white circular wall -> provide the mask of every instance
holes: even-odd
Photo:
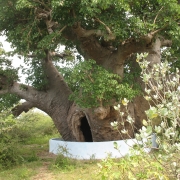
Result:
[[[56,154],[62,153],[64,156],[77,159],[92,159],[90,158],[97,159],[101,159],[105,158],[110,154],[112,158],[118,158],[128,154],[130,147],[137,143],[135,139],[122,140],[116,141],[95,142],[74,142],[64,141],[57,138],[52,138],[54,139],[50,139],[49,144],[49,152]],[[119,152],[118,150],[114,148],[114,142],[116,142],[118,146]]]

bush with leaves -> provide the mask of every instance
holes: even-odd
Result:
[[[19,141],[17,136],[15,132],[17,125],[15,120],[12,115],[7,115],[6,112],[4,112],[0,114],[0,168],[8,168],[14,165],[16,165],[22,162],[23,160],[23,158],[19,155],[18,142]]]
[[[5,90],[9,87],[7,86],[11,86],[14,81],[17,80],[18,80],[18,68],[14,68],[12,65],[12,60],[6,58],[6,57],[8,54],[9,53],[5,53],[4,48],[3,50],[0,43],[0,88],[1,90]],[[4,110],[6,110],[19,102],[20,98],[16,95],[8,93],[6,94],[0,94],[0,112]]]
[[[164,63],[156,64],[151,68],[149,68],[149,62],[145,60],[146,54],[137,54],[137,61],[142,69],[141,76],[143,81],[145,85],[145,93],[144,97],[149,103],[150,109],[146,111],[147,119],[143,121],[143,126],[140,130],[138,134],[136,134],[136,146],[132,147],[131,153],[124,158],[118,161],[114,161],[109,158],[99,164],[100,170],[99,172],[103,180],[104,179],[170,179],[180,179],[180,158],[179,156],[180,150],[180,79],[179,71],[177,68],[175,72],[171,72],[169,64],[165,61]],[[125,121],[131,124],[133,129],[134,119],[129,115],[128,115]],[[118,124],[117,122],[112,122],[111,124],[114,129],[117,130]],[[124,99],[122,103],[126,108],[127,111],[128,100]],[[114,107],[121,115],[120,108],[120,104]],[[128,132],[125,127],[120,133],[124,133],[128,134]],[[153,142],[152,136],[156,138],[156,142]]]
[[[81,62],[71,69],[61,70],[64,75],[64,77],[66,81],[71,88],[73,92],[70,97],[70,99],[74,101],[81,107],[85,107],[85,108],[103,106],[109,105],[112,99],[118,101],[125,97],[131,100],[132,99],[139,93],[139,89],[132,89],[128,83],[123,81],[121,83],[121,78],[119,75],[112,73],[97,65],[95,61],[93,60],[89,60],[87,61]]]
[[[53,122],[49,116],[40,112],[34,111],[35,110],[30,110],[30,111],[26,113],[22,113],[16,120],[17,123],[16,134],[19,138],[19,141],[24,142],[26,142],[34,138],[39,138],[39,137],[52,135],[57,133],[57,131]]]
[[[57,134],[55,126],[53,124],[52,120],[46,115],[32,110],[27,113],[21,113],[23,114],[19,117],[15,119],[11,114],[10,116],[8,111],[4,111],[0,113],[0,169],[3,168],[9,168],[15,165],[19,164],[23,162],[37,160],[37,156],[33,151],[31,156],[27,157],[23,155],[21,157],[21,152],[20,148],[22,144],[41,143],[48,142],[48,140],[52,135]]]

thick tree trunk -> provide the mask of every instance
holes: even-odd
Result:
[[[133,129],[130,123],[126,122],[123,127],[121,124],[125,119],[126,121],[127,114],[124,115],[123,119],[120,119],[119,112],[115,111],[113,107],[101,107],[94,109],[86,109],[82,110],[77,108],[74,109],[69,116],[68,122],[77,141],[106,141],[113,140],[126,139],[134,137],[134,133],[138,131],[142,126],[142,120],[146,118],[145,110],[149,109],[149,105],[146,100],[141,96],[137,96],[139,97],[134,98],[133,102],[129,103],[128,108],[129,115],[135,120]],[[141,51],[148,52],[149,54],[147,60],[150,62],[149,67],[149,71],[153,64],[160,63],[161,55],[160,49],[162,45],[161,40],[157,38],[150,46],[141,47]],[[121,71],[123,64],[118,66],[113,66],[113,61],[118,63],[117,59],[113,58],[116,56],[111,55],[109,58],[112,57],[107,64],[112,65],[108,67],[110,67],[115,71]],[[119,131],[112,129],[110,123],[116,121],[119,123],[119,128],[118,126]],[[138,77],[137,81],[143,89],[144,87],[142,82]],[[120,132],[124,129],[128,130],[128,135]],[[102,62],[105,67],[107,58]],[[140,50],[136,43],[136,51]],[[137,69],[137,64],[133,67]],[[123,62],[122,58],[119,62]],[[117,57],[123,57],[119,55]],[[121,111],[125,111],[122,108]],[[117,73],[122,75],[122,73]]]
[[[7,89],[8,92],[16,94],[22,98],[27,100],[27,103],[24,103],[24,107],[20,106],[14,109],[14,114],[18,115],[22,111],[26,111],[32,107],[36,107],[47,113],[53,120],[56,127],[64,140],[71,141],[108,141],[113,140],[126,139],[134,137],[134,133],[142,126],[142,120],[146,118],[145,111],[149,108],[148,104],[142,96],[136,97],[128,106],[128,111],[130,115],[134,120],[135,129],[133,129],[131,124],[125,121],[128,114],[124,113],[123,119],[119,116],[119,112],[114,109],[113,105],[109,107],[100,107],[92,109],[81,109],[68,99],[71,92],[69,88],[62,77],[54,66],[51,60],[51,54],[47,51],[47,56],[43,63],[43,67],[46,74],[49,87],[44,91],[39,91],[30,86],[25,86],[22,89],[22,85],[15,83]],[[96,60],[98,64],[108,69],[109,69],[123,77],[123,68],[125,60],[131,53],[142,52],[149,52],[147,59],[150,63],[149,70],[153,64],[160,62],[160,49],[164,42],[158,38],[149,45],[136,42],[132,42],[132,44],[125,44],[119,47],[119,49],[115,51],[106,51],[105,48],[98,48],[99,44],[91,42],[91,49],[88,44],[84,43],[85,47],[81,47],[83,51]],[[119,122],[118,131],[112,129],[110,123],[115,121]],[[125,134],[120,131],[125,129],[129,134]],[[143,90],[143,83],[138,80],[141,84]],[[93,55],[93,49],[96,49],[95,53]],[[135,70],[138,66],[134,66]],[[124,111],[123,107],[120,111]],[[92,37],[91,41],[94,41]]]

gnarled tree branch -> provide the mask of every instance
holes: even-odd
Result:
[[[8,92],[7,88],[6,90],[0,90],[0,95],[4,95],[4,94],[8,93]]]
[[[101,37],[102,37],[106,40],[105,41],[109,42],[107,41],[111,41],[115,40],[116,37],[115,36],[111,31],[109,27],[104,24],[103,22],[98,19],[95,20],[97,21],[104,25],[106,29],[106,31],[95,29],[93,29],[87,30],[82,27],[80,22],[75,23],[73,27],[73,31],[77,34],[76,35],[82,38],[88,38],[92,36]]]
[[[63,59],[69,55],[65,53],[64,53],[50,52],[51,56],[54,57],[58,57],[62,59]]]
[[[63,59],[69,55],[65,53],[49,52],[51,57],[53,58],[54,57],[58,57],[62,59]],[[35,54],[30,54],[26,56],[29,58],[34,58],[38,56]]]
[[[105,26],[106,29],[108,33],[109,38],[107,39],[111,40],[115,40],[116,37],[115,36],[110,29],[105,23],[100,20],[98,19],[100,18],[95,18],[96,21]],[[106,39],[106,38],[105,37],[105,39]]]
[[[149,33],[145,36],[143,36],[136,40],[137,39],[132,38],[127,40],[121,44],[118,48],[121,54],[121,52],[123,52],[123,56],[126,57],[127,57],[133,53],[144,52],[146,52],[149,47],[153,44],[153,39],[155,38],[159,38],[161,43],[160,44],[161,47],[166,46],[170,47],[172,45],[172,41],[170,40],[165,40],[162,36],[158,35],[157,34],[169,25],[166,24],[165,26],[161,28],[156,30]]]
[[[25,102],[21,104],[16,106],[11,110],[13,115],[16,117],[18,116],[23,112],[28,112],[31,108],[35,107],[33,103],[28,101]]]

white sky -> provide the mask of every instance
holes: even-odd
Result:
[[[4,36],[0,36],[0,42],[2,43],[3,47],[6,52],[12,51],[12,49],[10,43],[7,42],[5,37]],[[21,60],[16,56],[12,57],[13,60],[12,63],[14,67],[19,67],[23,62],[23,60]]]
[[[7,42],[5,37],[4,36],[0,36],[0,42],[2,43],[3,47],[3,49],[7,52],[12,51],[12,49],[10,43]],[[24,62],[23,64],[23,59],[20,59],[16,56],[12,57],[13,61],[12,60],[12,65],[15,67],[19,67],[21,65],[25,66]],[[25,83],[25,77],[20,71],[19,73],[20,81],[21,83]],[[40,112],[42,112],[43,114],[47,114],[46,113],[36,108],[33,110]],[[21,102],[24,102],[24,100],[21,100]]]
[[[0,36],[0,42],[2,43],[3,47],[3,49],[7,52],[14,50],[11,48],[11,44],[10,43],[6,41],[6,37],[2,36]],[[23,59],[19,59],[16,55],[12,57],[11,56],[12,61],[12,65],[15,67],[20,67],[18,66],[23,65],[24,67]],[[25,76],[22,76],[21,72],[19,72],[20,81],[23,83],[25,83]]]
[[[9,46],[11,45],[7,42],[6,43],[6,38],[4,36],[0,36],[0,42],[3,44],[3,48],[7,51],[11,51],[13,49]]]
[[[22,57],[21,59],[16,55],[12,57],[11,56],[12,61],[12,65],[17,68],[18,67],[21,65],[22,66],[26,67],[28,66],[24,64],[23,59]],[[0,42],[2,43],[3,47],[3,49],[7,52],[12,51],[13,49],[12,50],[11,45],[10,43],[6,41],[6,37],[4,36],[0,36]],[[20,80],[21,83],[25,83],[25,75],[21,73],[21,70],[19,70],[19,74]],[[65,46],[60,46],[60,52],[63,52],[65,50]],[[66,62],[65,64],[61,64],[61,66],[66,66]]]

